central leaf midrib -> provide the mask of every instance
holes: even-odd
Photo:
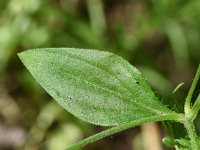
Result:
[[[137,117],[135,118],[133,114],[134,113],[131,113],[132,117],[127,117],[129,118],[125,117],[124,119],[126,120],[121,120],[120,122],[116,120],[118,119],[115,118],[120,118],[119,115],[120,114],[115,113],[111,115],[113,116],[109,118],[112,118],[112,121],[114,118],[114,123],[113,121],[109,122],[113,124],[111,125],[119,125],[119,123],[123,123],[134,120],[135,119],[137,119]],[[107,112],[107,111],[108,110],[103,107],[99,108],[98,106],[93,105],[90,103],[84,103],[84,105],[88,106],[85,108],[91,108],[91,107],[95,109],[96,111],[96,109],[100,111],[98,112]],[[140,117],[147,117],[159,115],[154,113],[153,115],[152,111],[150,115],[148,112],[148,115],[144,115],[140,114]],[[114,107],[113,108],[109,108],[109,111],[112,110],[119,112],[119,109]],[[130,113],[132,109],[128,108],[129,109],[126,109],[128,113],[124,113],[127,115]],[[84,117],[84,114],[81,118],[88,121],[87,117]],[[78,104],[81,106],[82,106],[81,102],[84,102],[80,100],[79,100]],[[105,126],[109,125],[108,123],[104,123],[102,124],[101,122],[101,125],[107,125]],[[170,115],[168,114],[161,114],[161,115],[165,116],[166,115]],[[90,121],[90,122],[95,124],[95,122],[94,121]],[[102,111],[103,108],[105,111]],[[79,115],[81,114],[83,113],[79,113]],[[123,113],[122,118],[124,115]],[[115,117],[116,116],[118,117]]]
[[[114,74],[108,70],[106,70],[100,66],[99,66],[96,64],[94,64],[89,61],[85,60],[78,56],[70,53],[68,53],[70,52],[66,53],[66,56],[67,54],[69,58],[70,56],[72,59],[76,59],[75,60],[84,62],[92,66],[97,68],[98,69],[102,70],[102,71],[107,73],[108,72],[109,72],[111,76],[116,78],[125,88],[126,89],[132,93],[132,90],[126,86],[125,86],[124,82],[123,82],[118,78],[112,75]],[[155,112],[153,113],[160,114],[164,112],[162,110],[161,112],[155,109],[152,110],[151,107],[144,106],[143,103],[135,102],[137,101],[131,101],[133,102],[137,105],[150,111],[151,112]],[[52,53],[54,55],[58,55],[60,58],[60,55],[58,54],[54,52],[56,51],[48,51],[47,54],[50,53]],[[176,113],[174,112],[169,109],[168,109],[167,113]],[[161,108],[164,108],[161,104],[157,103],[161,106],[163,107]],[[167,110],[165,107],[165,112],[166,114],[166,110]],[[44,54],[47,52],[42,53]],[[62,55],[61,56],[65,55],[64,54]],[[66,50],[65,52],[67,52]]]
[[[84,62],[103,71],[103,72],[108,73],[109,71],[109,75],[110,75],[115,78],[121,83],[122,83],[123,87],[129,91],[131,94],[132,92],[132,90],[128,87],[127,87],[125,83],[118,78],[111,72],[108,70],[106,70],[100,66],[96,64],[93,64],[92,62],[85,60],[78,56],[70,53],[66,53],[70,56],[70,58],[80,61]],[[151,111],[157,113],[155,114],[160,114],[161,112],[154,109],[153,110],[149,107],[144,106],[143,103],[138,103],[140,102],[132,101],[134,102],[139,106],[147,109]]]
[[[86,63],[103,71],[103,72],[107,72],[105,73],[109,72],[109,76],[110,74],[111,76],[116,78],[125,88],[126,89],[130,92],[132,91],[126,86],[125,87],[124,81],[123,83],[120,79],[113,75],[113,73],[108,70],[106,70],[103,68],[90,62],[91,61],[84,60],[80,57],[79,57],[76,55],[70,54],[72,53],[67,53],[71,59],[74,59],[81,62],[81,61]],[[157,110],[151,108],[143,105],[142,103],[139,103],[135,101],[129,101],[135,103],[137,105],[150,111],[151,112],[158,114],[164,113],[161,111],[161,112]],[[92,82],[88,81],[86,82],[90,83]],[[77,77],[80,79],[82,78]],[[55,55],[55,53],[53,53],[54,55]],[[56,55],[60,55],[58,54],[56,54]],[[94,83],[93,85],[95,85]],[[101,88],[102,90],[102,87]]]
[[[113,95],[117,97],[123,101],[123,99],[127,101],[128,103],[132,105],[132,104],[136,102],[133,101],[130,101],[124,97],[118,94],[119,93],[114,91],[99,85],[95,84],[89,80],[85,79],[84,80],[80,77],[76,75],[75,75],[70,72],[66,70],[65,69],[65,74],[68,74],[72,77],[82,81],[86,82],[91,85],[97,87],[97,88],[102,90],[103,91],[109,92]],[[139,106],[137,103],[135,104]]]

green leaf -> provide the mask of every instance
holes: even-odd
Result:
[[[165,145],[167,147],[174,147],[175,143],[174,139],[172,137],[168,136],[167,136],[163,138],[162,141],[163,145]]]
[[[154,94],[149,85],[138,70],[122,58],[111,53],[95,50],[67,48],[45,48],[43,49],[35,49],[20,53],[19,56],[27,68],[36,79],[47,92],[63,107],[76,116],[84,120],[94,124],[108,126],[124,124],[136,120],[159,116],[164,118],[167,116],[169,121],[171,116],[176,116],[177,114],[163,105]]]
[[[192,114],[194,119],[195,119],[199,111],[200,107],[200,93],[196,100],[192,108]]]
[[[184,85],[183,81],[182,83],[179,83],[173,91],[172,93],[174,94],[176,92]]]
[[[192,150],[190,145],[190,141],[187,139],[182,138],[178,139],[175,139],[175,144],[176,150]]]

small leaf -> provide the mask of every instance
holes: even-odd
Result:
[[[135,120],[160,116],[162,117],[178,115],[177,114],[163,105],[154,94],[149,85],[138,70],[122,58],[111,53],[102,51],[68,48],[47,48],[45,49],[40,49],[30,50],[19,54],[22,61],[31,73],[46,91],[62,106],[77,117],[94,124],[109,126],[124,124]]]
[[[200,94],[199,94],[192,108],[192,113],[194,117],[195,119],[198,114],[200,107]]]
[[[174,93],[180,89],[180,87],[181,87],[185,84],[183,83],[179,83],[173,91],[172,93]]]
[[[177,146],[175,146],[177,150],[192,150],[190,145],[190,141],[187,139],[181,138],[179,139],[175,139],[175,145]]]
[[[163,138],[162,141],[163,145],[165,145],[167,147],[174,147],[175,143],[174,139],[172,137],[168,136],[167,136]]]

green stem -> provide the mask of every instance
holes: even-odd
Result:
[[[195,119],[197,115],[200,108],[200,94],[199,94],[192,108],[192,115],[193,121]]]
[[[151,117],[143,118],[124,124],[114,127],[105,131],[99,133],[95,135],[89,137],[69,147],[65,150],[77,150],[83,147],[88,144],[103,138],[110,135],[114,134],[127,129],[132,127],[137,126],[144,123],[151,122],[161,121],[168,120],[173,120],[178,121],[178,122],[183,120],[184,116],[183,114],[174,114],[172,115],[164,115]]]
[[[184,107],[185,111],[186,114],[190,114],[191,112],[191,101],[193,93],[196,87],[198,81],[200,77],[200,65],[199,65],[194,79],[192,85],[186,98],[185,105]]]
[[[199,144],[197,135],[195,127],[193,123],[193,121],[195,118],[199,110],[200,106],[200,96],[198,96],[198,97],[194,104],[192,108],[191,107],[191,100],[194,92],[197,85],[197,83],[200,77],[200,65],[199,65],[195,76],[192,84],[188,94],[186,98],[184,109],[185,109],[185,113],[186,117],[184,122],[183,122],[186,129],[188,133],[189,139],[190,137],[191,149],[194,150],[198,150],[200,149],[200,145]]]
[[[191,149],[194,150],[200,150],[200,148],[196,132],[195,127],[192,121],[190,120],[188,120],[184,122],[185,127],[188,133],[188,135],[191,141],[190,140],[191,145]]]
[[[90,24],[91,22],[92,29],[94,32],[98,37],[98,38],[102,38],[103,35],[105,31],[106,27],[105,15],[104,14],[103,4],[102,0],[87,0],[86,2],[88,9],[90,20]]]

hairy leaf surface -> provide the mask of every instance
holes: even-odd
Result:
[[[67,48],[46,48],[42,49],[35,49],[20,53],[19,55],[22,61],[31,73],[46,91],[62,106],[77,117],[94,124],[103,125],[109,125],[109,126],[122,124],[144,118],[150,118],[156,116],[161,116],[165,117],[170,115],[174,116],[176,113],[164,106],[156,97],[152,91],[150,86],[137,69],[129,64],[126,60],[112,53],[95,50]]]

